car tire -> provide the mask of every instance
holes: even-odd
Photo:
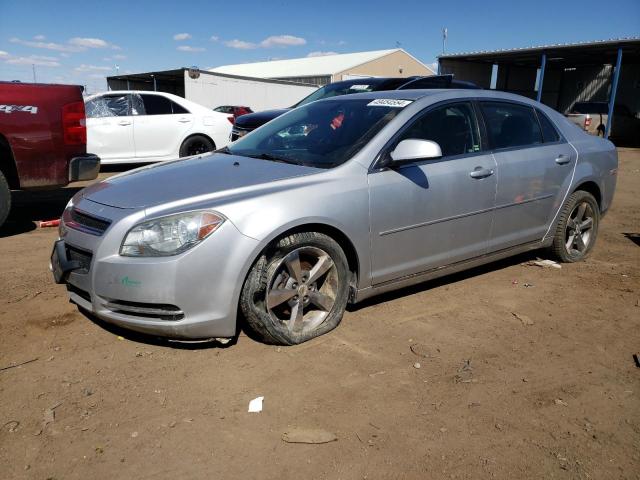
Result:
[[[552,251],[561,261],[569,263],[583,260],[590,254],[595,244],[598,231],[600,216],[599,206],[593,195],[585,191],[578,190],[568,197],[560,213],[552,246]]]
[[[244,283],[240,301],[240,308],[251,330],[265,343],[281,345],[299,344],[328,332],[337,327],[343,316],[348,298],[350,273],[346,256],[335,240],[322,233],[305,232],[290,235],[281,239],[259,257],[252,267]]]
[[[11,206],[11,191],[8,183],[3,173],[0,170],[0,226],[1,228],[8,216]]]
[[[194,135],[186,139],[185,139],[180,148],[179,152],[179,156],[182,157],[197,155],[209,152],[215,150],[215,146],[213,142],[208,138],[202,135]]]

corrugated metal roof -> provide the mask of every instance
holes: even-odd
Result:
[[[395,52],[405,50],[399,49],[382,50],[322,56],[260,62],[222,66],[210,69],[208,71],[228,74],[262,78],[306,77],[332,75],[380,58]]]
[[[599,40],[571,43],[548,44],[546,45],[522,47],[508,49],[488,50],[474,51],[451,54],[447,54],[438,56],[439,59],[453,58],[465,56],[487,55],[491,55],[513,53],[534,51],[538,51],[548,49],[556,49],[582,47],[593,46],[602,46],[623,44],[640,42],[640,37],[621,37],[623,38],[618,38],[603,40]]]

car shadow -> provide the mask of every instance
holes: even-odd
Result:
[[[81,188],[75,188],[71,187],[52,190],[36,191],[12,191],[12,204],[10,213],[5,223],[0,229],[0,238],[13,236],[28,232],[38,228],[35,222],[40,221],[55,220],[59,219],[67,203]]]
[[[446,285],[453,284],[464,280],[491,272],[501,270],[521,263],[525,263],[536,259],[541,256],[541,250],[535,250],[527,252],[493,262],[463,271],[446,275],[436,279],[430,280],[411,286],[403,288],[372,297],[356,304],[349,304],[346,311],[353,312],[386,302],[409,296]]]
[[[640,233],[623,233],[623,237],[624,236],[631,241],[637,246],[640,246]]]

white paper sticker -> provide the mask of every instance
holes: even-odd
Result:
[[[263,402],[264,396],[260,396],[256,398],[251,400],[249,404],[248,411],[250,413],[258,413],[262,411],[263,406]]]
[[[367,104],[367,106],[381,106],[398,108],[402,108],[408,105],[413,102],[411,100],[391,99],[376,99]]]
[[[363,90],[367,90],[369,87],[369,85],[357,84],[350,86],[350,90],[359,90],[357,91]]]

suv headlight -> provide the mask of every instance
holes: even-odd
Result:
[[[120,249],[120,255],[125,256],[156,257],[177,255],[195,246],[219,228],[225,220],[221,215],[208,211],[196,211],[166,216],[143,222],[135,226],[127,233]]]

